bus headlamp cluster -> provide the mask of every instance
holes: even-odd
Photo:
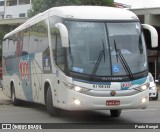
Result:
[[[64,81],[63,80],[64,85],[68,88],[77,92],[81,92],[82,93],[90,90],[91,89],[85,88],[71,84],[67,83]]]
[[[142,85],[136,88],[134,88],[135,90],[140,91],[144,91],[149,88],[149,84],[144,84],[146,85]]]
[[[76,86],[75,85],[74,90],[78,92],[82,91],[83,88],[78,86]]]

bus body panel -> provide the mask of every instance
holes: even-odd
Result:
[[[137,16],[129,11],[118,9],[109,8],[93,7],[95,14],[93,12],[85,12],[88,8],[89,7],[83,7],[84,10],[77,10],[81,8],[81,7],[70,6],[72,7],[60,7],[54,8],[37,15],[26,22],[8,34],[4,37],[3,50],[3,82],[4,92],[7,96],[11,97],[11,86],[12,82],[15,87],[16,98],[22,100],[33,102],[37,103],[46,104],[46,89],[49,88],[44,86],[47,84],[50,86],[52,93],[53,106],[64,109],[71,110],[101,110],[116,109],[139,108],[147,108],[149,101],[149,93],[148,89],[141,91],[135,90],[139,87],[143,85],[147,85],[149,83],[148,76],[145,74],[144,76],[137,79],[133,79],[130,81],[100,81],[98,82],[90,79],[90,81],[83,79],[74,78],[72,74],[66,73],[64,69],[56,63],[57,56],[56,55],[58,47],[57,46],[58,40],[57,36],[60,35],[55,26],[56,23],[63,23],[64,20],[83,21],[100,21],[100,23],[107,21],[111,23],[113,21],[122,23],[126,21],[134,21],[139,22]],[[6,51],[10,42],[12,40],[11,45],[17,44],[17,47],[12,46],[16,51],[9,55]],[[113,105],[109,106],[105,103],[108,101],[117,101],[120,103],[117,105]],[[81,92],[76,92],[75,89],[76,86],[81,87],[89,91]],[[28,45],[23,49],[21,49],[23,35],[25,36],[24,42]],[[81,68],[73,67],[74,73],[84,71]],[[27,49],[28,47],[28,54],[26,51],[22,56],[22,50]],[[38,50],[41,47],[43,50],[43,45],[45,50],[42,51]],[[86,13],[86,15],[80,14],[81,11]],[[127,78],[131,74],[126,73]],[[142,103],[142,99],[146,99],[144,103]],[[21,31],[24,31],[25,33],[21,35]],[[14,58],[12,54],[16,54]],[[72,10],[76,9],[74,13]],[[94,9],[101,9],[99,11]],[[104,40],[102,38],[102,45]],[[34,52],[35,49],[38,52]],[[114,12],[109,12],[112,10]],[[55,44],[53,47],[53,42]],[[147,65],[143,64],[147,67]]]

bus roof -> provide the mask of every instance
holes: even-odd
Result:
[[[64,7],[59,7],[51,8],[50,11],[50,15],[52,15],[56,14],[58,16],[65,18],[82,19],[105,20],[132,20],[134,16],[134,18],[138,19],[138,17],[132,12],[128,10],[124,9],[116,8],[112,7],[98,6],[62,6]]]
[[[129,20],[138,20],[138,17],[132,12],[125,9],[116,8],[112,7],[98,6],[62,6],[60,7],[54,7],[47,10],[42,13],[40,13],[29,19],[24,23],[9,33],[4,36],[4,39],[15,33],[25,29],[26,28],[37,23],[42,20],[47,18],[49,16],[58,16],[63,18],[74,19],[92,20]]]

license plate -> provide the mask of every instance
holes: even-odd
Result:
[[[118,100],[108,100],[107,102],[106,100],[106,105],[109,106],[115,106],[120,105],[120,101]]]

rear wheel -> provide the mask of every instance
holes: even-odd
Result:
[[[52,97],[52,92],[50,86],[47,91],[46,99],[47,111],[48,112],[50,116],[55,116],[60,114],[60,109],[59,109],[55,107],[54,108]]]
[[[110,110],[111,117],[119,117],[121,114],[121,110]]]
[[[17,99],[16,98],[15,92],[15,88],[13,84],[11,87],[11,100],[13,105],[17,106],[21,104],[21,101]]]

